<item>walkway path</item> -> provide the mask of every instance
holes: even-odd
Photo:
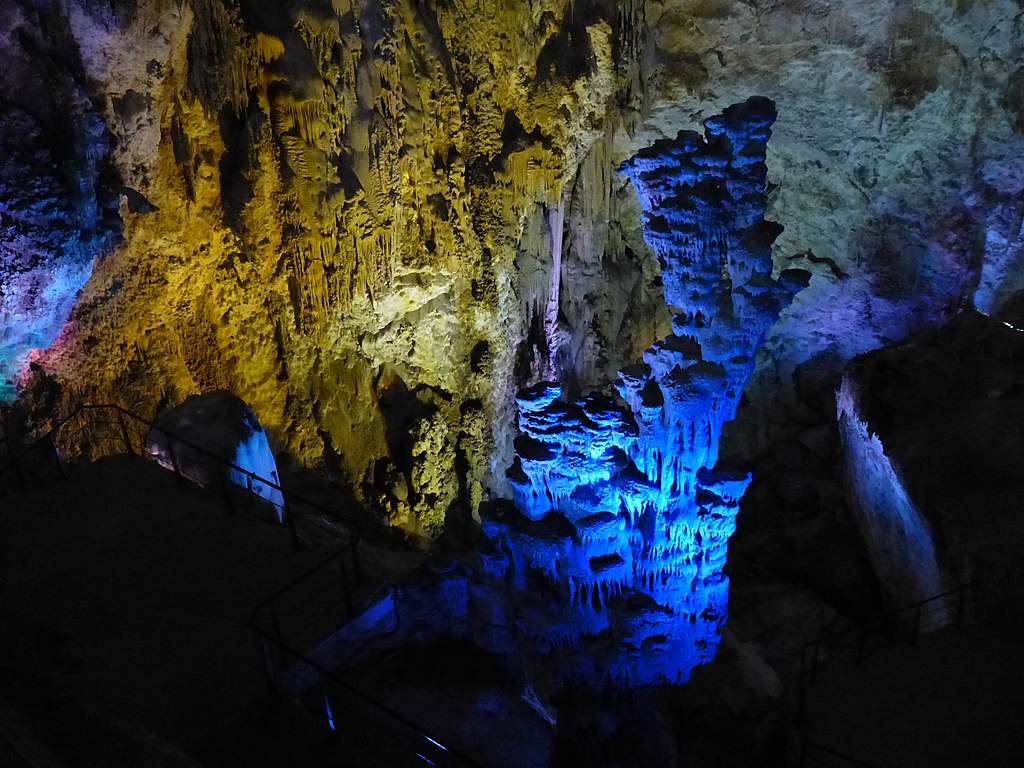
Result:
[[[205,743],[264,696],[266,687],[254,637],[246,625],[251,608],[267,595],[323,558],[322,551],[293,551],[286,531],[241,514],[228,517],[219,503],[195,486],[176,484],[173,475],[137,458],[113,457],[85,467],[69,481],[0,502],[0,696],[31,715],[39,734],[65,762],[98,745],[104,730],[108,741],[125,730],[153,734],[152,742],[171,741],[188,751]]]
[[[899,646],[873,654],[859,668],[845,663],[825,664],[819,670],[817,682],[811,689],[808,704],[808,738],[879,768],[1018,768],[1024,764],[1024,642],[1002,639],[979,627],[944,629],[921,637],[915,647]]]

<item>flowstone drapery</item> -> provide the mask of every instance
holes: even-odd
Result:
[[[728,579],[722,571],[738,505],[751,476],[717,467],[722,424],[733,418],[743,389],[753,371],[755,354],[782,309],[810,278],[803,270],[789,270],[772,279],[771,244],[783,228],[766,220],[766,146],[776,114],[773,102],[756,96],[705,122],[706,138],[689,130],[640,152],[619,169],[631,178],[645,211],[645,236],[661,262],[665,297],[673,312],[673,333],[645,351],[642,362],[623,369],[615,385],[625,405],[608,396],[591,394],[575,402],[563,402],[559,385],[545,381],[521,392],[517,397],[520,431],[510,472],[516,509],[484,518],[485,532],[497,543],[498,556],[488,559],[496,574],[511,576],[518,609],[517,630],[536,644],[536,650],[564,660],[552,673],[557,679],[610,680],[622,685],[687,681],[693,667],[713,658],[726,616]]]

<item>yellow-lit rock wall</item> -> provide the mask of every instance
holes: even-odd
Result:
[[[609,21],[600,17],[570,19],[574,6],[557,0],[456,2],[433,8],[419,2],[243,3],[238,7],[214,0],[179,3],[148,0],[133,12],[89,11],[68,2],[68,17],[89,74],[104,85],[106,117],[117,138],[115,161],[125,183],[159,210],[134,214],[123,205],[124,239],[115,252],[98,262],[64,333],[43,361],[63,383],[68,402],[117,401],[147,416],[196,392],[228,387],[251,405],[279,447],[307,464],[332,463],[387,510],[392,523],[416,532],[436,530],[454,501],[474,509],[488,486],[500,485],[509,433],[515,350],[526,332],[521,289],[514,265],[525,232],[555,204],[590,148],[602,135],[617,81]],[[125,116],[113,107],[131,90],[145,107]]]
[[[972,300],[991,309],[1024,285],[1020,206],[1024,195],[1024,27],[1014,0],[841,3],[831,0],[506,0],[51,0],[62,8],[97,106],[114,138],[113,162],[122,185],[123,242],[98,260],[60,339],[37,360],[60,383],[65,410],[82,401],[118,401],[148,416],[199,391],[228,387],[252,405],[278,449],[304,462],[344,471],[354,489],[411,532],[434,532],[453,503],[469,513],[489,491],[503,493],[514,428],[513,389],[542,376],[557,376],[568,394],[601,385],[667,329],[657,264],[642,239],[637,196],[613,168],[638,150],[756,93],[775,100],[779,114],[768,151],[770,216],[787,227],[774,249],[776,268],[805,267],[815,275],[767,339],[731,445],[760,451],[788,426],[834,422],[831,380],[853,356],[932,327]]]

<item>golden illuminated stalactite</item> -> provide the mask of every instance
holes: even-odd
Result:
[[[514,274],[518,242],[535,211],[556,205],[581,152],[564,144],[588,145],[610,95],[602,73],[613,68],[598,44],[596,65],[576,81],[537,70],[539,52],[569,22],[567,4],[546,0],[528,6],[487,1],[434,11],[410,0],[384,5],[339,0],[321,10],[284,9],[281,22],[262,20],[259,31],[247,29],[235,9],[219,0],[198,0],[173,30],[174,65],[166,67],[152,107],[164,126],[148,197],[160,211],[129,220],[127,244],[99,269],[84,299],[96,305],[82,316],[83,335],[94,335],[113,361],[103,367],[80,350],[68,352],[67,378],[92,378],[95,392],[124,381],[130,402],[181,398],[217,383],[235,388],[285,449],[309,464],[337,455],[358,494],[366,492],[385,458],[405,473],[403,481],[376,490],[410,531],[435,531],[455,502],[475,508],[503,471],[514,352],[526,329]],[[383,388],[393,384],[406,400],[388,407],[429,409],[408,447],[389,446],[385,426],[397,416],[382,404]],[[183,342],[173,318],[201,318],[202,327]],[[132,286],[130,296],[106,298],[103,291],[119,282]],[[144,47],[133,54],[142,71],[148,61]],[[142,350],[127,357],[119,348]]]
[[[339,20],[336,16],[325,18],[314,18],[311,10],[304,10],[295,23],[295,27],[308,50],[311,54],[319,72],[325,79],[329,77],[334,48],[341,40]]]
[[[295,126],[299,135],[307,144],[316,145],[323,131],[328,110],[327,106],[322,100],[314,99],[298,102],[293,102],[288,105],[292,122]]]
[[[257,32],[255,36],[255,50],[259,64],[264,65],[277,60],[285,54],[285,46],[281,39],[275,36],[266,34],[262,32]]]

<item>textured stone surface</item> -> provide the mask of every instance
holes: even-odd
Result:
[[[358,491],[371,484],[393,521],[414,530],[436,530],[456,492],[468,510],[506,466],[515,350],[526,330],[522,307],[538,300],[523,294],[514,265],[525,227],[558,201],[587,146],[598,136],[613,90],[612,28],[602,12],[570,16],[565,6],[547,2],[532,9],[487,3],[437,9],[413,3],[243,3],[238,7],[205,0],[188,4],[139,3],[131,12],[99,3],[69,4],[69,22],[118,143],[113,158],[122,178],[157,211],[124,214],[126,246],[98,265],[71,319],[71,331],[43,362],[65,381],[71,399],[119,399],[144,412],[199,391],[228,387],[250,402],[276,442],[307,462],[325,459],[346,471]]]
[[[114,140],[91,101],[90,86],[79,65],[75,42],[56,3],[35,3],[6,0],[0,4],[0,149],[0,400],[9,400],[29,358],[50,346],[59,334],[80,289],[90,275],[93,258],[111,247],[120,225],[107,160]]]
[[[559,385],[545,381],[518,394],[520,436],[515,439],[516,459],[509,473],[518,512],[484,520],[484,529],[508,558],[502,569],[516,586],[515,601],[530,618],[518,623],[539,654],[548,656],[554,678],[598,684],[606,678],[625,686],[688,680],[691,668],[714,657],[726,615],[729,582],[723,571],[737,508],[751,476],[718,466],[718,445],[724,423],[733,418],[744,387],[754,368],[754,355],[783,307],[810,276],[794,269],[772,279],[771,244],[783,228],[764,219],[766,203],[765,151],[776,114],[771,100],[755,96],[705,121],[706,138],[689,130],[655,144],[623,165],[644,204],[645,236],[661,263],[665,300],[673,312],[672,333],[646,350],[642,362],[624,368],[615,384],[626,407],[595,393],[575,402],[561,402]],[[574,655],[600,636],[606,649]],[[552,662],[563,652],[572,660]]]
[[[285,513],[284,498],[278,487],[280,482],[276,461],[268,443],[266,433],[249,407],[232,393],[221,390],[188,397],[183,403],[164,412],[146,437],[145,450],[152,454],[166,468],[178,471],[187,478],[203,486],[216,485],[224,479],[239,485],[268,502],[268,510],[280,523]]]
[[[1020,383],[1019,362],[1024,354],[1024,327],[1019,295],[993,319],[974,312],[964,313],[946,329],[922,336],[910,343],[873,352],[857,359],[847,375],[859,392],[861,416],[876,446],[884,446],[884,458],[897,472],[902,491],[932,533],[937,560],[952,586],[975,581],[980,587],[973,599],[978,618],[1018,633],[1024,624],[1024,577],[1021,554],[1024,536],[1019,500],[1022,490],[1018,459],[1024,446],[1024,393]],[[882,526],[899,515],[901,508],[891,502],[879,505]],[[890,551],[901,554],[897,538]],[[904,560],[905,570],[920,565]]]
[[[940,565],[932,528],[910,497],[900,468],[886,452],[884,445],[862,416],[858,388],[850,376],[845,375],[836,400],[846,466],[847,487],[856,522],[867,545],[875,572],[892,605],[896,607],[911,605],[944,593],[956,584],[950,584]]]
[[[44,88],[9,88],[4,97],[25,100],[70,76],[79,90],[65,100],[78,136],[112,134],[125,241],[114,248],[82,211],[110,209],[58,203],[74,213],[40,234],[31,259],[63,264],[58,240],[94,243],[67,260],[76,276],[56,301],[42,288],[11,293],[16,267],[4,256],[4,376],[11,376],[29,347],[48,344],[94,254],[102,253],[61,337],[39,361],[63,386],[66,402],[118,399],[146,414],[198,392],[227,387],[251,403],[276,447],[345,472],[356,490],[409,531],[435,532],[450,509],[474,510],[489,491],[507,492],[502,473],[511,458],[516,387],[555,378],[572,398],[601,383],[669,329],[657,261],[641,236],[640,205],[630,185],[612,171],[621,160],[755,92],[774,99],[780,114],[769,156],[771,216],[788,224],[774,251],[775,270],[796,265],[816,275],[762,348],[746,415],[745,451],[775,439],[763,426],[802,415],[792,396],[793,369],[804,363],[833,375],[854,355],[930,326],[967,296],[994,308],[1018,281],[1022,122],[1019,7],[1011,1],[838,4],[816,0],[692,2],[393,2],[71,0],[48,7],[46,25],[6,0],[15,28],[47,29],[51,39],[67,39],[69,75],[55,78],[46,48],[5,45],[11,61],[48,77]],[[18,190],[62,188],[49,177],[54,142],[23,142],[14,109],[0,140],[18,147],[10,174]],[[75,178],[96,186],[97,156],[78,150]],[[93,109],[106,127],[83,117]]]

